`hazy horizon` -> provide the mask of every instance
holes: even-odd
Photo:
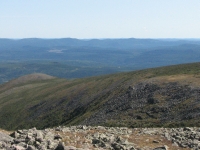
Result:
[[[2,38],[4,37],[0,38],[1,39],[6,39],[15,40],[30,39],[45,39],[43,40],[47,39],[45,40],[54,39],[70,39],[85,40],[107,40],[112,39],[110,40],[114,39],[112,40],[123,39],[142,39],[142,40],[146,39],[150,39],[157,40],[155,39],[160,40],[200,40],[200,38],[136,38],[132,37],[128,38],[129,37],[125,38],[119,38],[121,37],[113,38],[108,38],[110,37],[106,38],[79,38],[73,37],[75,38],[69,37],[64,37],[60,38],[58,37],[56,38],[52,37],[48,38],[36,37],[20,38],[11,38],[7,37],[9,38]]]

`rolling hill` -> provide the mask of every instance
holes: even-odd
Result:
[[[199,101],[200,97],[200,63],[187,64],[148,69],[124,73],[120,73],[108,75],[87,78],[70,80],[57,78],[42,74],[37,74],[27,75],[0,85],[0,128],[9,129],[29,128],[34,127],[42,129],[55,126],[64,125],[75,125],[79,124],[94,125],[119,126],[136,127],[157,127],[200,126],[200,105]]]
[[[40,73],[67,79],[83,78],[121,72],[138,70],[157,67],[189,63],[200,62],[200,39],[137,39],[133,38],[125,39],[74,39],[70,38],[56,39],[39,39],[35,38],[25,39],[0,39],[0,84],[27,74]]]

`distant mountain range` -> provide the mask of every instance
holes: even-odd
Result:
[[[37,74],[27,75],[0,85],[0,128],[9,129],[9,130],[36,127],[40,129],[62,125],[93,125],[116,126],[139,127],[167,127],[200,126],[200,105],[199,101],[200,95],[200,63],[187,64],[164,67],[115,74],[79,79],[69,80],[52,77],[44,74]]]
[[[37,72],[68,79],[79,78],[121,72],[164,66],[178,64],[196,62],[200,61],[200,39],[137,39],[133,38],[127,39],[82,39],[84,40],[70,38],[56,39],[44,39],[30,38],[28,39],[0,39],[0,83],[3,83],[20,76]]]

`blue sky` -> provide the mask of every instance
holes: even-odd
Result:
[[[41,38],[62,38],[67,37],[84,39],[85,38],[132,38],[130,37],[139,38],[200,38],[200,0],[0,0],[0,38],[30,38],[34,37]]]

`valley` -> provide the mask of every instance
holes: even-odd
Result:
[[[133,38],[125,39],[81,39],[66,38],[60,39],[50,39],[28,38],[26,39],[0,39],[0,84],[4,83],[21,76],[34,73],[42,73],[61,78],[72,79],[96,76],[121,72],[125,72],[150,68],[179,64],[196,62],[200,62],[200,40],[190,39],[137,39]]]

